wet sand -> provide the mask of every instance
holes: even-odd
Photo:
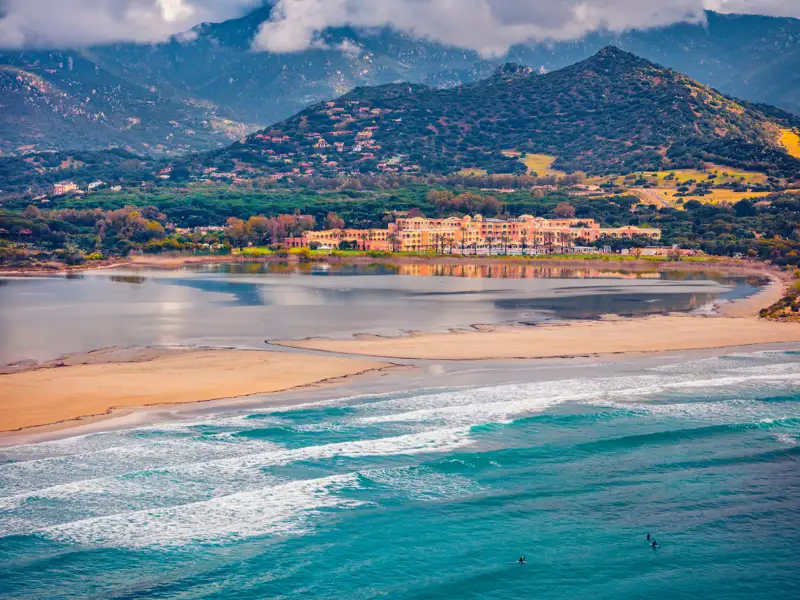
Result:
[[[27,428],[57,424],[67,427],[78,424],[79,420],[123,412],[146,406],[188,403],[274,392],[331,382],[373,371],[389,368],[389,364],[374,361],[262,351],[230,350],[178,350],[147,348],[143,349],[111,349],[77,355],[30,368],[19,367],[15,372],[0,375],[0,431],[15,431]]]

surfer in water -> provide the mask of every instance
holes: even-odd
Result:
[[[653,549],[656,549],[658,545],[656,540],[654,538],[651,545]]]
[[[646,538],[648,542],[651,541],[651,535],[648,531]]]
[[[520,557],[518,561],[520,565],[521,564],[525,564],[526,562],[526,558],[524,555]]]

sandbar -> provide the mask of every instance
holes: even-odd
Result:
[[[705,349],[762,344],[800,342],[800,325],[767,321],[754,318],[682,316],[662,315],[652,317],[593,321],[577,321],[528,327],[512,327],[483,330],[425,334],[406,337],[337,340],[315,339],[281,342],[277,344],[291,347],[363,356],[404,359],[453,360],[530,359],[590,356],[609,354]]]
[[[387,362],[253,350],[180,350],[147,348],[138,350],[116,349],[84,354],[10,373],[0,375],[0,430],[5,432],[60,423],[75,425],[75,420],[89,418],[147,406],[207,401],[281,391],[323,383],[391,367]]]

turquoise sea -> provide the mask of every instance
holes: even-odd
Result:
[[[0,449],[0,597],[6,599],[143,598],[206,599],[447,599],[700,598],[751,599],[800,598],[800,353],[775,351],[686,359],[638,370],[586,369],[585,375],[509,384],[410,390],[338,399],[299,407],[213,414],[181,421]],[[649,531],[660,543],[655,551],[644,540]]]

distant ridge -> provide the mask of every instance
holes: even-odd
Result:
[[[227,169],[233,162],[270,173],[293,172],[299,160],[316,174],[331,175],[370,171],[451,173],[467,167],[502,173],[525,170],[525,166],[503,150],[557,155],[556,169],[602,174],[699,166],[704,162],[714,162],[790,176],[800,173],[800,160],[789,155],[780,143],[782,130],[800,125],[800,119],[773,107],[761,107],[726,97],[682,74],[610,45],[585,60],[542,76],[517,65],[503,65],[485,80],[443,90],[403,84],[357,89],[335,100],[318,104],[241,142],[198,159],[195,163]],[[289,162],[275,163],[274,155],[292,157]],[[271,138],[280,137],[278,146]]]
[[[167,155],[218,148],[259,128],[281,120],[322,99],[340,96],[355,88],[407,81],[436,88],[446,88],[496,77],[528,76],[526,72],[505,71],[505,63],[521,65],[534,76],[580,62],[610,44],[674,69],[728,95],[800,113],[800,19],[707,13],[705,25],[680,23],[671,26],[617,34],[593,33],[575,41],[514,47],[504,56],[491,62],[472,52],[418,39],[386,29],[364,31],[347,27],[324,30],[317,47],[296,53],[279,55],[251,50],[251,40],[271,11],[270,3],[241,18],[219,23],[203,23],[187,34],[159,44],[112,44],[86,49],[60,50],[0,50],[0,154],[19,154],[44,150],[90,150],[116,146],[142,154]]]

